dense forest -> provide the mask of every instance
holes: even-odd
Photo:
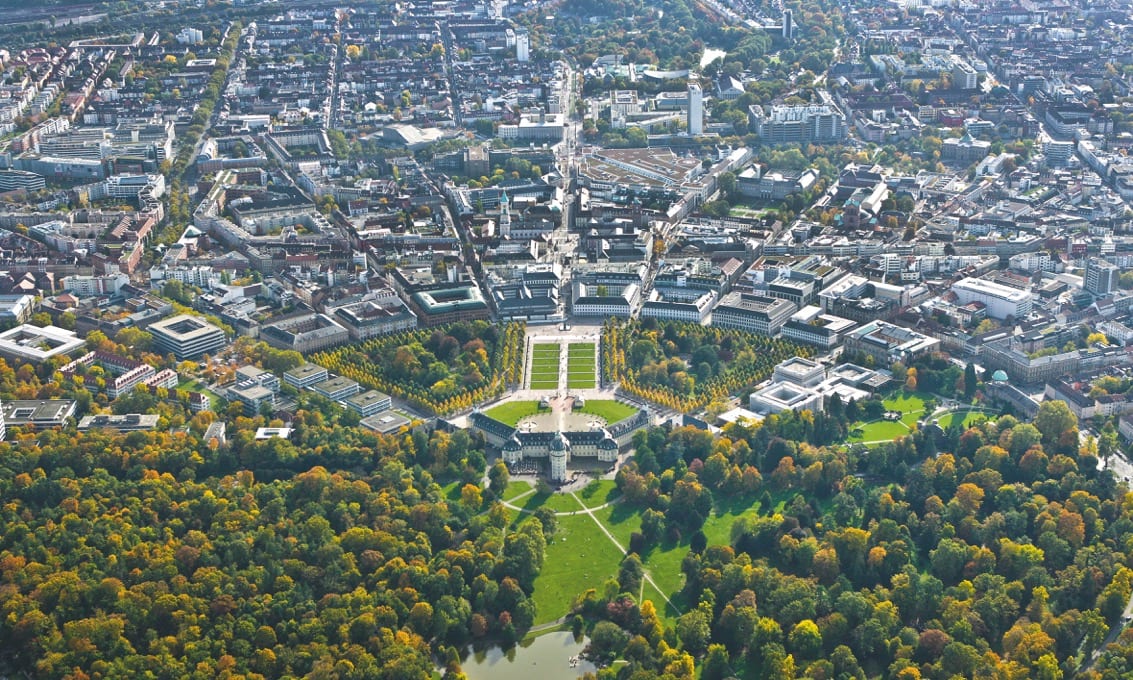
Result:
[[[674,639],[700,662],[704,678],[723,678],[735,673],[764,678],[972,678],[1127,677],[1133,635],[1121,637],[1090,670],[1088,654],[1099,647],[1133,595],[1129,548],[1133,533],[1133,506],[1109,473],[1099,473],[1092,445],[1080,446],[1075,418],[1061,402],[1046,402],[1032,424],[1008,416],[949,432],[920,432],[878,448],[816,447],[804,441],[814,428],[810,413],[774,415],[752,429],[730,424],[721,438],[689,428],[640,433],[635,461],[617,476],[626,500],[643,511],[642,529],[633,542],[641,553],[694,531],[682,568],[685,579],[680,597],[691,608],[677,619]],[[664,652],[674,640],[630,625],[635,671],[619,671],[618,677],[654,677],[665,671]],[[707,545],[698,528],[715,506],[733,503],[747,497],[759,510],[735,520],[728,545]]]
[[[482,449],[463,432],[385,437],[323,421],[320,413],[301,413],[294,441],[253,442],[249,433],[263,418],[241,423],[228,445],[203,445],[197,432],[132,434],[43,432],[0,444],[0,663],[0,669],[45,678],[122,677],[250,677],[425,678],[450,646],[491,635],[506,641],[529,624],[534,611],[528,597],[542,558],[544,539],[536,520],[504,536],[507,514],[477,493],[466,492],[451,502],[426,468],[455,479],[478,479],[485,467]]]

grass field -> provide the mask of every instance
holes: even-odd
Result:
[[[902,390],[892,394],[883,401],[885,409],[895,411],[901,411],[903,415],[901,421],[907,425],[915,425],[918,419],[923,416],[925,405],[925,399],[918,394],[906,392]]]
[[[683,575],[681,571],[681,564],[690,549],[689,544],[690,535],[685,535],[679,543],[667,541],[649,550],[643,558],[643,562],[661,590],[665,591],[672,600],[683,609],[688,609],[676,596],[683,587]],[[711,516],[707,519],[702,528],[709,545],[730,545],[732,524],[741,516],[758,512],[759,505],[756,501],[737,498],[730,506],[716,508]]]
[[[856,425],[850,436],[849,441],[871,441],[890,440],[910,434],[909,428],[901,422],[879,420],[873,422]]]
[[[531,512],[543,507],[557,513],[562,512],[569,512],[580,511],[584,508],[568,494],[556,493],[543,494],[535,493],[520,499],[515,505],[524,510]],[[521,522],[524,517],[517,517],[516,522]]]
[[[621,545],[628,548],[632,533],[641,529],[641,514],[635,509],[630,507],[623,503],[619,503],[601,508],[593,511],[594,516],[601,521]]]
[[[556,390],[559,386],[560,352],[560,345],[556,343],[538,343],[533,346],[529,369],[531,389],[546,390]]]
[[[502,500],[509,501],[530,491],[534,488],[533,485],[526,481],[510,481],[505,491],[502,496]]]
[[[182,378],[179,382],[176,391],[185,391],[202,393],[209,397],[211,410],[218,411],[223,404],[227,401],[216,393],[206,387],[203,383],[196,379],[188,379]]]
[[[605,419],[608,424],[613,424],[630,417],[637,412],[637,408],[614,400],[587,400],[584,406],[580,409],[580,412],[596,416]]]
[[[567,368],[568,388],[575,389],[593,389],[596,385],[595,373],[596,373],[595,343],[571,343],[568,347],[568,363]]]
[[[580,491],[576,492],[576,495],[586,507],[593,508],[612,501],[620,495],[614,480],[594,480]]]
[[[525,417],[539,413],[550,413],[550,408],[540,406],[539,402],[533,400],[507,402],[486,410],[485,415],[508,425],[514,427]]]
[[[956,416],[963,414],[963,420],[962,424],[966,427],[979,420],[989,418],[991,414],[976,410],[971,410],[967,411],[959,411],[947,413],[939,417],[938,425],[944,429],[948,429],[952,424]]]
[[[622,556],[590,516],[582,515],[559,517],[557,531],[548,543],[541,572],[535,581],[533,598],[536,608],[535,625],[546,623],[566,614],[575,598],[590,588],[601,589],[604,582],[617,574]],[[573,503],[573,498],[564,497]]]

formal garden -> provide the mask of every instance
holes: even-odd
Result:
[[[569,343],[568,348],[568,362],[567,369],[568,389],[593,389],[596,385],[596,362],[595,343]]]
[[[535,343],[532,348],[529,372],[530,376],[530,388],[536,390],[557,390],[559,383],[560,357],[560,345],[556,343]]]

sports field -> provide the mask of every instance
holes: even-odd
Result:
[[[560,345],[556,343],[538,343],[532,347],[531,364],[529,368],[530,382],[530,388],[538,390],[558,390],[560,359]]]
[[[571,343],[568,347],[568,361],[567,370],[568,388],[575,389],[592,389],[596,387],[595,374],[596,366],[595,343]]]

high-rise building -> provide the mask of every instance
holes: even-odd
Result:
[[[500,236],[506,238],[510,237],[511,231],[511,221],[509,201],[506,192],[502,192],[500,199],[499,232]]]
[[[703,122],[704,118],[703,103],[703,93],[699,84],[691,82],[688,87],[688,104],[687,123],[688,133],[691,135],[698,135],[703,134]]]
[[[793,40],[794,36],[795,28],[793,21],[793,11],[790,9],[784,9],[782,15],[782,37],[788,41]]]
[[[516,31],[516,59],[520,62],[528,62],[530,58],[530,37],[526,30]]]
[[[1117,289],[1119,278],[1119,270],[1116,265],[1100,258],[1090,258],[1087,263],[1084,279],[1084,289],[1091,294],[1098,296],[1108,295]]]

